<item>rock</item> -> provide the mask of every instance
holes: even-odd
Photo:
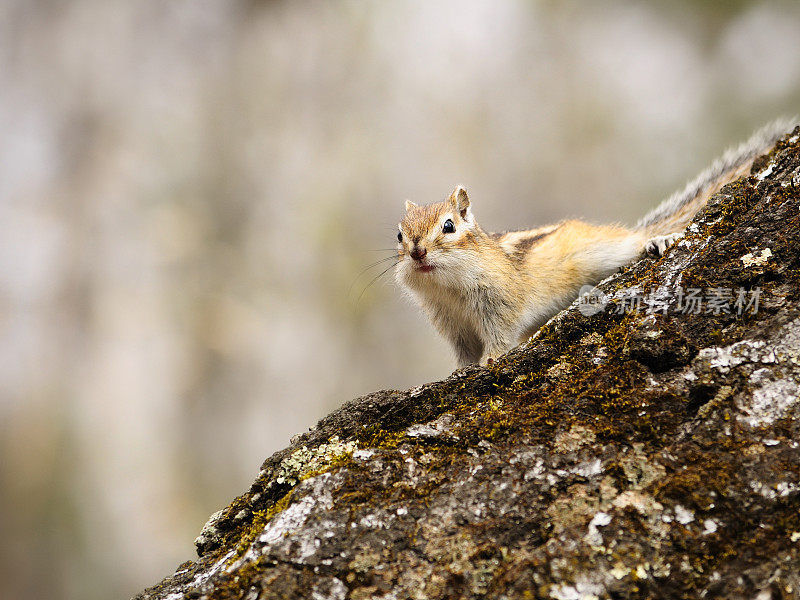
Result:
[[[800,128],[754,165],[753,174],[724,187],[662,259],[645,258],[599,285],[608,302],[604,310],[585,317],[574,304],[543,327],[531,341],[487,367],[469,366],[444,380],[407,391],[381,391],[347,403],[265,462],[251,489],[220,512],[198,539],[199,558],[136,598],[143,600],[184,598],[422,598],[787,598],[800,595],[800,208]],[[704,302],[686,307],[689,289]],[[642,298],[639,310],[628,312],[631,297]]]

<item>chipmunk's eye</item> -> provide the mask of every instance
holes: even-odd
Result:
[[[399,231],[397,235],[398,242],[402,243],[403,239],[402,234],[403,233]]]
[[[454,233],[455,231],[455,227],[453,222],[449,219],[448,219],[444,222],[443,227],[443,233],[447,234],[448,233]]]

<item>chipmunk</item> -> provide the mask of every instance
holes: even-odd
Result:
[[[675,241],[694,216],[721,187],[748,172],[755,158],[772,148],[780,138],[794,127],[794,121],[783,120],[767,125],[738,147],[728,151],[681,190],[669,197],[631,228],[615,225],[593,225],[574,219],[529,230],[498,233],[484,233],[473,215],[471,201],[464,187],[458,185],[445,201],[423,206],[406,201],[406,213],[399,225],[396,280],[423,307],[436,329],[452,344],[459,367],[496,358],[533,335],[541,325],[576,299],[582,286],[594,285],[644,253],[660,256]]]

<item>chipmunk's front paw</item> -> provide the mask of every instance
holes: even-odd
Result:
[[[647,254],[658,257],[662,256],[668,248],[678,240],[683,237],[684,233],[673,233],[665,235],[653,237],[645,243],[644,249]]]
[[[498,360],[502,355],[502,353],[495,354],[490,354],[485,356],[481,363],[482,366],[486,366],[490,365]]]

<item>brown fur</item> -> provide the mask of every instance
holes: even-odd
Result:
[[[403,240],[398,249],[401,264],[397,277],[426,310],[437,329],[454,344],[459,364],[475,362],[484,357],[495,357],[532,335],[544,321],[573,300],[581,286],[595,283],[638,254],[644,241],[642,234],[614,226],[596,226],[578,221],[569,221],[527,231],[488,234],[481,229],[469,210],[469,200],[463,188],[457,188],[447,201],[421,207],[409,203],[407,212],[400,225]],[[456,233],[443,233],[442,224],[447,218],[454,222]],[[411,251],[426,251],[425,259],[416,261],[410,258]],[[420,271],[419,266],[431,266],[430,272]]]
[[[583,286],[594,285],[647,250],[660,254],[676,239],[694,216],[722,186],[748,172],[756,156],[772,147],[789,126],[788,122],[777,122],[764,128],[739,147],[726,153],[684,188],[663,202],[631,229],[616,225],[593,225],[573,220],[525,231],[485,233],[472,215],[468,194],[458,186],[445,201],[425,206],[406,202],[406,213],[400,224],[401,241],[398,247],[397,280],[417,301],[428,314],[436,329],[452,343],[459,366],[499,356],[531,336],[544,322],[573,301]],[[456,230],[447,234],[443,227],[448,218]]]

